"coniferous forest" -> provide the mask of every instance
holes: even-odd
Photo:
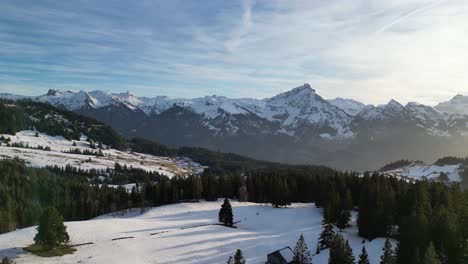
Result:
[[[215,173],[209,170],[201,175],[168,178],[161,176],[149,175],[139,178],[132,178],[132,169],[119,168],[115,175],[128,175],[130,179],[138,181],[137,187],[130,192],[121,187],[116,188],[90,183],[91,173],[71,169],[47,168],[40,169],[27,167],[19,160],[0,161],[0,227],[2,232],[37,224],[42,211],[51,206],[57,208],[65,221],[89,219],[99,215],[133,207],[156,206],[188,200],[201,199],[214,200],[220,197],[238,198],[242,196],[253,202],[271,204],[275,206],[286,206],[292,202],[315,202],[318,207],[324,208],[324,218],[326,223],[337,224],[343,211],[359,210],[358,222],[360,235],[365,238],[392,237],[398,240],[397,254],[399,263],[408,263],[413,259],[418,259],[425,254],[431,243],[443,263],[461,263],[467,246],[468,230],[468,194],[456,186],[448,186],[441,183],[424,181],[416,183],[408,183],[402,180],[367,174],[362,176],[352,172],[340,172],[320,167],[296,167],[268,169],[253,169],[240,174],[219,170]],[[126,183],[121,176],[121,183]]]

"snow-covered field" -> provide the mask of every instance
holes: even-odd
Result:
[[[460,182],[461,178],[459,173],[460,165],[412,165],[404,167],[386,172],[385,173],[399,177],[415,180],[420,180],[424,179],[433,180],[437,180],[439,177],[441,172],[445,173],[448,177],[450,182]]]
[[[91,169],[100,169],[113,168],[116,162],[122,165],[131,166],[149,171],[154,171],[167,176],[171,177],[175,175],[184,175],[203,172],[204,167],[188,158],[172,158],[156,156],[146,154],[110,149],[102,149],[104,156],[99,157],[86,155],[62,153],[71,149],[89,150],[96,151],[91,149],[84,135],[79,141],[72,141],[67,140],[60,136],[53,137],[39,132],[37,138],[34,131],[28,130],[16,133],[16,135],[0,135],[11,140],[10,144],[17,143],[29,144],[29,147],[46,146],[50,147],[52,151],[46,151],[28,148],[8,147],[3,142],[0,148],[0,158],[5,158],[9,159],[18,157],[26,161],[31,166],[36,167],[55,166],[53,165],[64,166],[68,165],[88,170]],[[76,146],[72,145],[75,142]]]
[[[287,246],[293,248],[301,233],[304,236],[312,255],[314,255],[319,235],[322,229],[321,223],[322,219],[321,211],[312,204],[294,204],[288,208],[279,208],[251,203],[232,202],[235,221],[241,221],[235,229],[216,225],[218,213],[222,200],[215,202],[185,203],[158,207],[140,214],[134,211],[122,216],[102,216],[92,220],[66,223],[72,244],[91,242],[95,244],[79,246],[74,254],[61,257],[43,258],[26,253],[21,248],[31,244],[36,231],[34,227],[23,229],[0,235],[0,257],[8,256],[15,259],[17,264],[28,263],[151,263],[226,263],[229,256],[234,254],[236,249],[242,249],[248,264],[265,263],[267,254]],[[352,227],[345,230],[343,234],[349,241],[356,257],[361,251],[363,239],[357,236],[356,224],[353,220]],[[371,263],[378,263],[383,245],[384,239],[380,238],[364,244],[369,254]],[[313,264],[328,264],[328,250],[324,250],[320,254],[313,257]],[[127,239],[111,240],[122,237],[132,237]]]

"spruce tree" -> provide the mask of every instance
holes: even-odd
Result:
[[[240,249],[237,249],[237,250],[234,256],[234,262],[232,263],[237,264],[245,264],[246,262]]]
[[[347,210],[343,210],[340,214],[340,215],[336,224],[337,227],[341,230],[346,229],[344,228],[349,227],[349,223],[351,218],[351,213]]]
[[[69,236],[64,225],[62,216],[59,213],[54,207],[50,207],[45,210],[40,219],[38,229],[37,227],[38,232],[34,238],[35,243],[42,246],[45,250],[49,250],[53,249],[61,244],[69,242]]]
[[[381,256],[381,260],[380,264],[395,264],[396,262],[396,257],[389,239],[386,239],[383,249],[383,253]]]
[[[353,257],[352,251],[347,240],[346,242],[341,235],[337,234],[334,239],[329,252],[329,259],[328,263],[331,264],[354,264],[354,255]]]
[[[229,264],[233,264],[234,262],[234,260],[232,256],[229,256],[228,261],[225,263]]]
[[[348,241],[346,239],[345,244],[345,254],[344,263],[348,264],[354,264],[355,260],[355,258],[353,254],[352,249],[350,246]]]
[[[369,258],[367,253],[366,250],[365,246],[363,246],[361,253],[359,256],[358,264],[370,264]]]
[[[330,247],[333,241],[335,234],[333,230],[333,225],[331,224],[324,224],[322,233],[320,234],[319,243],[320,247],[319,245],[320,250],[322,250]]]
[[[439,264],[439,260],[438,260],[436,252],[432,242],[430,242],[428,247],[427,248],[423,258],[423,262],[421,263],[428,264]]]
[[[233,224],[233,217],[232,208],[227,198],[225,198],[224,203],[223,203],[219,212],[218,217],[219,222],[222,222],[225,226],[229,226],[230,228]]]
[[[1,264],[13,264],[15,263],[8,258],[9,257],[4,257],[1,262]]]
[[[299,264],[311,264],[312,262],[310,255],[310,253],[307,245],[302,234],[301,235],[294,249],[294,263]]]

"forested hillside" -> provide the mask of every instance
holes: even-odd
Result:
[[[36,224],[41,211],[50,206],[57,207],[66,220],[77,220],[88,219],[98,215],[132,207],[158,206],[182,201],[203,199],[214,200],[220,197],[227,197],[259,203],[267,203],[277,207],[285,207],[294,202],[312,202],[323,209],[324,222],[345,227],[348,220],[341,219],[347,212],[358,209],[358,220],[359,234],[363,237],[371,240],[378,237],[393,237],[399,241],[398,254],[399,263],[413,263],[423,255],[431,241],[444,263],[461,263],[467,243],[468,233],[468,194],[456,186],[448,186],[441,183],[421,181],[414,184],[393,178],[383,177],[378,174],[361,176],[355,173],[345,173],[319,167],[299,167],[247,170],[244,175],[227,171],[223,173],[212,173],[208,171],[201,175],[168,178],[157,175],[148,175],[138,180],[140,184],[129,193],[123,188],[112,188],[91,184],[88,179],[99,174],[60,168],[35,169],[27,167],[19,161],[0,161],[0,172],[1,206],[0,211],[1,227],[3,232],[17,228]],[[114,172],[124,183],[132,175],[142,175],[128,168],[116,167]]]
[[[27,100],[12,101],[6,100],[0,100],[0,134],[13,134],[20,131],[30,129],[34,129],[52,136],[58,135],[70,140],[74,139],[79,140],[81,135],[85,134],[92,140],[116,148],[121,148],[124,144],[124,140],[110,127],[87,117],[82,116],[70,111],[60,109],[45,103],[35,102]]]

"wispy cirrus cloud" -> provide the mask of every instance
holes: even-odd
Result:
[[[468,66],[468,55],[465,51],[468,41],[468,3],[460,0],[445,1],[411,0],[380,1],[376,0],[348,1],[339,0],[323,1],[304,1],[258,0],[201,2],[197,1],[60,1],[4,0],[0,5],[0,92],[14,92],[14,87],[22,87],[22,91],[31,94],[43,93],[47,88],[123,91],[131,90],[138,94],[150,96],[167,95],[174,97],[201,96],[212,93],[235,97],[267,97],[307,82],[328,98],[340,96],[377,104],[394,98],[403,102],[418,101],[431,104],[447,99],[457,93],[468,93],[468,79],[463,72]]]

